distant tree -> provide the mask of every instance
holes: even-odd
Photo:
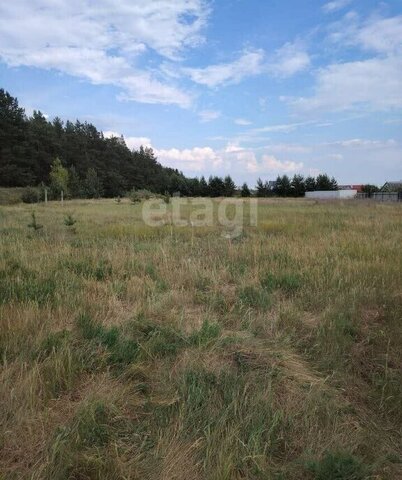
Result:
[[[316,181],[316,190],[321,191],[335,190],[334,189],[334,185],[333,183],[327,174],[321,174],[317,176]]]
[[[50,180],[50,192],[52,197],[55,198],[61,194],[62,190],[66,197],[69,193],[68,184],[69,186],[69,173],[67,169],[63,166],[60,159],[56,157],[52,164],[49,176]]]
[[[241,197],[245,197],[244,198],[252,196],[251,195],[251,193],[247,184],[248,183],[244,183],[242,186],[241,191]]]
[[[291,183],[290,178],[286,175],[281,176],[283,177],[279,176],[277,177],[276,184],[274,191],[278,196],[290,196],[292,192]]]
[[[209,187],[209,195],[212,197],[217,197],[224,196],[225,194],[225,186],[224,182],[221,177],[215,176],[209,178],[208,189]]]
[[[72,165],[69,169],[69,176],[68,187],[69,193],[72,198],[78,198],[82,196],[83,192],[83,185],[74,165]]]
[[[380,190],[378,186],[370,184],[365,184],[367,185],[363,185],[362,190],[362,192],[367,194],[370,196],[374,193],[379,192]]]
[[[203,175],[200,179],[199,184],[200,191],[200,195],[204,197],[209,196],[209,189],[208,184],[204,176]]]
[[[306,189],[303,176],[299,174],[295,174],[291,182],[292,195],[296,197],[303,197],[305,193]]]
[[[314,177],[310,176],[309,176],[305,179],[304,183],[306,192],[307,191],[315,191],[316,189],[316,181]]]
[[[331,179],[331,190],[338,190],[338,185],[337,181],[333,176]]]
[[[102,197],[103,193],[103,184],[94,168],[88,168],[84,182],[84,193],[87,198],[98,198]]]
[[[229,175],[224,178],[224,195],[227,197],[232,197],[234,194],[236,190],[236,186],[230,175]]]
[[[28,137],[28,126],[24,109],[19,107],[18,101],[7,92],[0,88],[0,185],[5,187],[20,186],[27,186],[36,183],[36,178],[35,173],[29,161],[29,151],[27,151]]]
[[[261,178],[258,178],[256,186],[256,193],[257,197],[264,197],[268,196],[269,192],[268,183],[266,182],[264,183]]]

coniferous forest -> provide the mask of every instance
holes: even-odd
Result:
[[[56,198],[62,190],[65,195],[71,198],[85,197],[89,198],[121,196],[132,190],[147,190],[151,192],[170,195],[178,193],[185,196],[232,197],[238,190],[231,177],[210,176],[208,180],[204,178],[189,178],[177,170],[162,166],[157,160],[152,149],[142,147],[138,150],[130,150],[122,137],[107,138],[92,123],[76,121],[63,121],[57,117],[50,121],[39,111],[34,111],[31,117],[26,116],[24,108],[20,107],[17,99],[4,90],[0,88],[0,187],[25,187],[48,186],[51,197]],[[307,190],[330,190],[337,189],[337,181],[323,174],[315,178],[296,175],[291,179],[286,175],[280,176],[273,182],[258,180],[254,193],[258,197],[277,196],[303,196]],[[238,192],[242,197],[251,196],[251,191],[245,183]]]

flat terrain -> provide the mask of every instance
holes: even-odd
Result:
[[[0,207],[0,479],[107,479],[219,480],[262,479],[402,479],[401,425],[402,305],[402,205],[371,204],[363,202],[321,203],[298,200],[260,200],[258,227],[247,226],[238,238],[225,238],[223,226],[150,228],[141,222],[141,204],[103,200]],[[37,228],[32,227],[31,211],[36,213]]]

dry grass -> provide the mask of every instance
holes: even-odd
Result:
[[[259,205],[259,225],[245,228],[242,236],[234,240],[222,238],[222,227],[189,228],[144,226],[139,206],[125,201],[101,200],[30,206],[19,204],[0,208],[0,479],[218,479],[402,479],[401,415],[402,225],[402,206],[345,202],[321,203],[298,200],[262,200]],[[33,207],[43,230],[33,231],[27,227]],[[63,224],[66,213],[72,213],[77,222],[72,229]]]

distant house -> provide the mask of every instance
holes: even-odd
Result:
[[[359,193],[363,191],[364,184],[351,184],[349,185],[338,185],[338,190],[355,190]]]
[[[400,181],[392,181],[386,182],[380,190],[382,192],[388,192],[392,193],[397,192],[402,192],[402,180]]]

